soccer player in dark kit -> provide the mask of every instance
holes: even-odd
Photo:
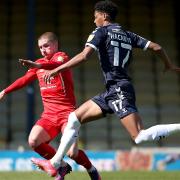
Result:
[[[57,75],[57,73],[73,67],[83,62],[87,61],[88,57],[96,50],[97,50],[100,63],[103,73],[106,90],[87,101],[69,115],[68,122],[61,140],[61,142],[56,154],[50,161],[33,158],[31,161],[52,176],[56,175],[57,169],[61,166],[60,162],[68,149],[78,136],[78,132],[80,128],[81,124],[96,120],[104,116],[108,113],[113,113],[119,117],[120,121],[129,133],[132,139],[138,144],[144,141],[159,140],[160,138],[168,136],[172,132],[180,131],[180,124],[157,125],[145,130],[142,121],[135,103],[135,91],[130,78],[127,73],[128,67],[132,54],[133,48],[138,48],[145,51],[150,50],[158,56],[164,64],[165,70],[166,71],[180,72],[180,68],[174,66],[163,48],[158,44],[142,37],[132,32],[124,30],[122,26],[115,21],[118,11],[118,6],[111,1],[100,1],[95,4],[94,11],[94,22],[97,27],[89,36],[82,52],[73,57],[70,61],[46,73],[44,79],[47,84],[52,76]]]

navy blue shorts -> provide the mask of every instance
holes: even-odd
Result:
[[[120,82],[119,82],[116,84],[109,86],[111,87],[106,88],[106,91],[93,97],[92,100],[93,101],[100,107],[104,115],[108,113],[110,114],[114,113],[120,118],[122,118],[130,114],[138,111],[135,102],[136,100],[135,93],[134,89],[132,85],[129,81],[124,80]]]

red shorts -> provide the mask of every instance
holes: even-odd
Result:
[[[60,114],[53,114],[47,113],[43,113],[41,118],[37,121],[35,125],[39,125],[40,126],[50,135],[51,139],[51,140],[55,138],[59,133],[62,133],[67,123],[69,114],[73,111],[72,110],[68,112],[67,111]]]

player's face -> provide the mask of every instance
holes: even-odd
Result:
[[[58,43],[53,41],[49,41],[47,38],[43,38],[39,40],[38,43],[39,48],[42,55],[43,56],[48,59],[50,59],[54,54],[55,53],[58,51]]]
[[[103,26],[104,25],[105,17],[105,13],[100,12],[96,11],[94,13],[94,23],[95,23],[97,27]]]

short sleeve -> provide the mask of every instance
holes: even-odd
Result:
[[[144,50],[146,50],[149,45],[150,41],[136,34],[129,31],[127,31],[128,35],[129,37],[130,35],[131,42],[133,47],[136,48],[140,48]]]
[[[89,36],[85,45],[86,46],[90,46],[96,50],[98,49],[105,36],[105,32],[103,28],[99,27],[101,28],[96,28]]]

